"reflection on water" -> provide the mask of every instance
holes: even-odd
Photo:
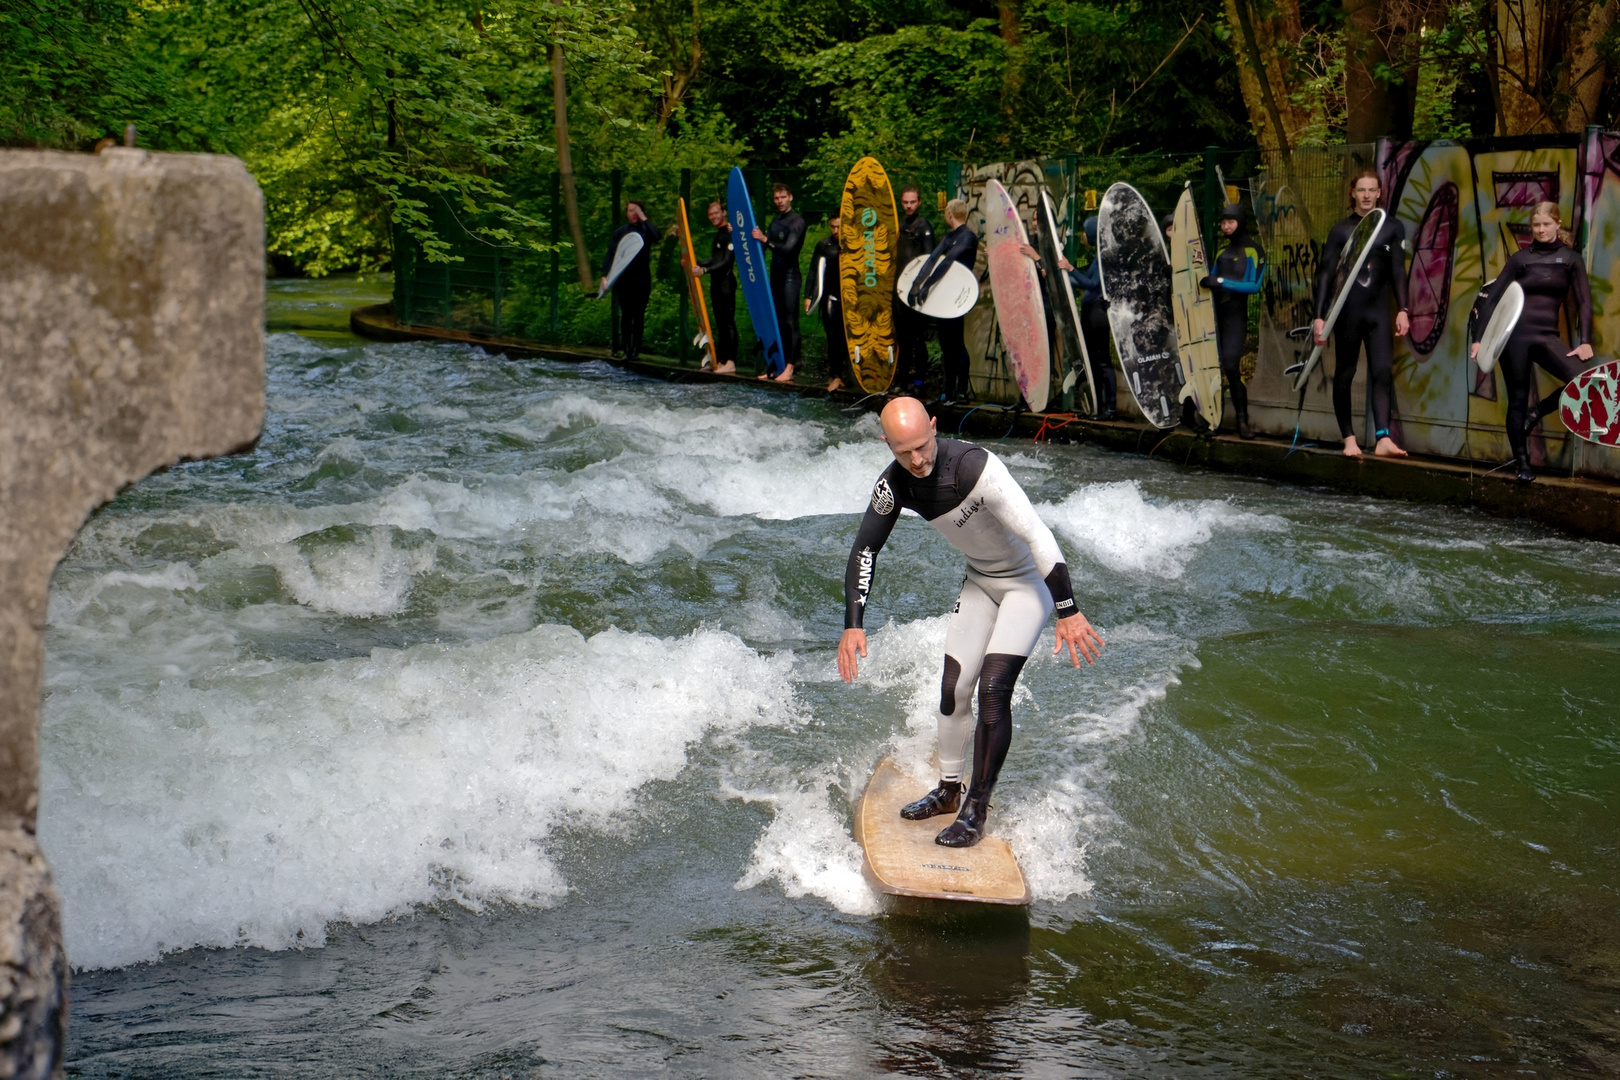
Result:
[[[1307,492],[1077,447],[997,444],[1067,551],[1082,605],[1111,643],[1102,664],[1079,673],[1038,652],[1015,703],[1016,736],[992,821],[1020,854],[1036,899],[1029,912],[882,901],[862,881],[850,810],[874,764],[888,753],[916,765],[931,751],[939,656],[960,560],[920,521],[903,520],[879,562],[869,663],[853,688],[834,675],[843,563],[858,511],[886,457],[871,419],[766,392],[647,383],[603,366],[508,360],[455,346],[362,343],[344,333],[347,304],[373,299],[386,283],[271,283],[273,331],[269,342],[269,428],[250,456],[183,466],[137,484],[91,521],[52,582],[40,837],[58,873],[75,976],[71,1072],[84,1076],[866,1076],[1554,1076],[1620,1073],[1620,933],[1616,933],[1620,553],[1532,527],[1424,506]]]

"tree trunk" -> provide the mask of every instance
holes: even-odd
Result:
[[[687,90],[698,74],[701,60],[700,15],[698,0],[692,0],[692,14],[687,59],[682,63],[680,57],[680,44],[673,29],[666,30],[666,39],[669,49],[670,72],[663,74],[663,92],[656,128],[657,135],[662,135]]]
[[[1604,0],[1591,8],[1577,34],[1575,46],[1571,51],[1568,79],[1569,105],[1563,128],[1567,132],[1582,132],[1586,126],[1603,122],[1599,117],[1600,99],[1608,73],[1606,61],[1597,53],[1597,43],[1608,31],[1615,21],[1620,0]]]
[[[1346,142],[1369,143],[1382,136],[1409,139],[1413,129],[1417,68],[1406,57],[1406,28],[1394,25],[1380,0],[1345,0],[1345,49]],[[1402,64],[1402,82],[1392,85],[1377,76],[1379,68],[1389,69],[1392,62]]]
[[[564,51],[560,44],[553,44],[551,60],[554,102],[554,122],[557,162],[570,234],[574,245],[581,288],[589,292],[595,284],[593,270],[585,243],[580,217],[572,167],[567,114],[567,99]]]
[[[1296,107],[1292,100],[1297,89],[1277,45],[1278,40],[1298,42],[1304,35],[1297,0],[1277,0],[1263,17],[1258,17],[1249,0],[1225,0],[1227,15],[1240,32],[1233,37],[1241,90],[1258,143],[1263,149],[1286,152],[1294,146],[1298,135],[1311,122],[1308,111]]]

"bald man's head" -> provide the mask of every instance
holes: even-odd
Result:
[[[935,422],[918,399],[908,397],[898,397],[889,402],[880,414],[884,437],[895,457],[907,471],[920,478],[928,476],[933,470],[936,447]]]

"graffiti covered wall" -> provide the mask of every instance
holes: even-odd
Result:
[[[1542,200],[1556,202],[1584,252],[1592,284],[1597,355],[1608,359],[1620,343],[1620,301],[1610,280],[1620,251],[1620,135],[1595,134],[1585,139],[1563,136],[1459,142],[1393,142],[1296,152],[1288,160],[1275,159],[1250,186],[1256,221],[1272,262],[1261,311],[1259,366],[1250,388],[1256,427],[1275,435],[1299,431],[1303,437],[1337,440],[1328,389],[1336,361],[1331,344],[1302,398],[1292,392],[1282,370],[1302,358],[1310,344],[1287,332],[1310,323],[1312,286],[1326,232],[1347,213],[1347,183],[1359,168],[1375,167],[1384,191],[1383,205],[1403,224],[1407,241],[1410,335],[1396,343],[1393,428],[1398,442],[1413,452],[1471,459],[1494,467],[1509,456],[1505,435],[1506,391],[1499,369],[1484,376],[1468,358],[1468,316],[1480,288],[1499,273],[1512,252],[1529,243],[1530,208]],[[1542,468],[1620,477],[1620,454],[1570,437],[1553,414],[1530,441],[1531,459]],[[1366,402],[1364,358],[1353,391],[1353,401]],[[1558,380],[1541,372],[1538,394],[1555,392]],[[1370,444],[1371,417],[1358,417],[1358,434]]]

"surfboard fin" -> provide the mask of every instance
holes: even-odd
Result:
[[[887,355],[887,362],[890,367],[894,366],[896,359],[893,346],[889,346],[886,351]]]
[[[1075,370],[1071,369],[1064,379],[1062,385],[1062,392],[1066,393],[1072,390],[1076,383],[1078,378],[1078,374]]]
[[[853,364],[858,367],[861,362],[861,346],[857,344],[854,348],[853,355]]]

